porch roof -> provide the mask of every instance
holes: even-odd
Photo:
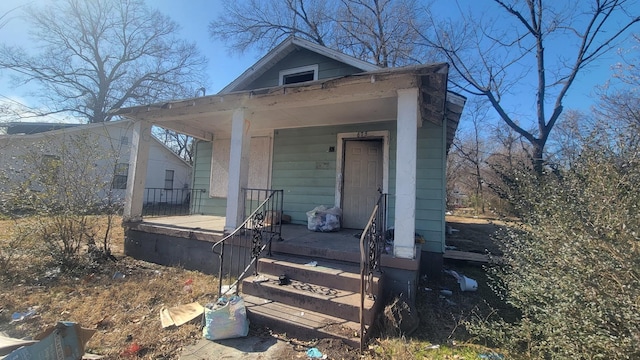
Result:
[[[187,99],[119,109],[113,113],[134,120],[142,120],[205,140],[212,140],[214,135],[230,134],[232,113],[237,109],[244,109],[245,118],[251,122],[251,131],[255,133],[283,128],[321,126],[395,120],[397,116],[397,89],[420,88],[420,98],[422,119],[440,125],[446,116],[448,123],[448,146],[453,138],[464,103],[465,98],[447,91],[448,63],[432,64],[375,70],[347,76],[311,82],[205,96]]]

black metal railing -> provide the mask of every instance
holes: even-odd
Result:
[[[367,224],[360,238],[360,256],[361,262],[360,267],[361,271],[360,302],[360,351],[363,353],[366,342],[365,331],[364,308],[365,296],[374,297],[373,284],[373,280],[376,273],[380,271],[380,259],[385,240],[387,217],[387,194],[380,194],[380,195]]]
[[[143,216],[151,217],[154,216],[164,216],[187,215],[200,213],[200,207],[205,193],[205,189],[180,188],[173,189],[155,188],[145,188],[143,203]]]
[[[219,264],[218,279],[219,277],[218,292],[219,297],[232,292],[237,294],[240,281],[247,276],[248,271],[253,267],[253,274],[257,276],[257,260],[266,251],[270,256],[271,252],[271,243],[273,239],[281,239],[281,223],[283,200],[283,190],[245,189],[245,214],[248,214],[242,224],[229,234],[212,246],[212,251],[218,256]]]

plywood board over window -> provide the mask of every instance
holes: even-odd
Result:
[[[254,189],[268,189],[270,185],[271,154],[272,140],[269,136],[251,137],[248,187]],[[230,139],[215,139],[213,143],[211,165],[210,190],[210,196],[215,197],[226,198],[228,189],[228,174],[230,150]]]

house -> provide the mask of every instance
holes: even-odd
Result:
[[[30,167],[41,166],[43,162],[58,162],[63,166],[72,166],[73,161],[63,159],[68,154],[77,156],[75,163],[81,162],[80,157],[92,152],[95,156],[82,158],[88,161],[96,162],[98,169],[95,173],[104,178],[108,185],[104,188],[95,190],[101,192],[99,199],[111,195],[113,201],[124,202],[125,192],[127,185],[131,142],[133,134],[133,122],[126,120],[93,124],[63,124],[20,122],[0,124],[5,130],[5,135],[0,135],[0,167],[9,182],[21,180],[21,175],[34,173]],[[147,175],[144,182],[144,202],[148,206],[160,203],[183,203],[188,193],[186,190],[191,182],[191,166],[154,137],[150,137],[149,158]]]
[[[209,218],[185,220],[150,221],[142,217],[142,186],[131,186],[125,210],[126,235],[125,251],[134,257],[216,273],[228,264],[222,255],[217,266],[211,247],[232,235],[247,224],[252,189],[281,194],[274,201],[277,213],[292,223],[283,226],[278,241],[268,243],[273,253],[295,255],[297,259],[265,258],[256,268],[263,274],[269,267],[272,275],[306,274],[310,270],[300,266],[308,260],[322,259],[324,268],[339,268],[335,261],[355,263],[355,269],[368,256],[358,245],[367,234],[375,233],[385,240],[382,258],[370,253],[385,272],[378,286],[387,297],[403,293],[411,301],[415,294],[420,273],[440,274],[445,249],[446,157],[466,99],[447,90],[448,64],[442,63],[384,69],[307,41],[291,37],[277,46],[216,95],[122,109],[116,113],[135,122],[130,175],[134,182],[145,175],[147,138],[153,124],[198,137],[192,187],[207,189],[200,211]],[[302,293],[279,295],[272,288],[249,281],[241,283],[243,293],[256,290],[257,301],[248,310],[257,317],[259,304],[294,302],[273,312],[296,312],[295,307],[322,301],[318,308],[327,309],[338,297],[349,298],[349,294],[319,299],[301,301]],[[312,233],[306,228],[318,205],[340,209],[341,231],[333,233]],[[326,272],[323,276],[310,274],[301,284],[317,284],[319,289],[348,290],[338,287],[348,281],[343,277],[332,282]],[[357,321],[357,310],[345,311],[350,305],[340,304],[331,317]],[[272,209],[255,219],[271,225]],[[337,270],[331,276],[349,273]],[[286,262],[287,268],[275,268]],[[256,242],[265,241],[262,234]],[[380,229],[392,229],[382,234]]]

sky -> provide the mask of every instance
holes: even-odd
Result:
[[[180,37],[196,42],[202,54],[208,58],[208,73],[210,84],[205,94],[214,94],[230,83],[264,54],[251,52],[241,55],[230,55],[222,43],[211,40],[208,34],[208,24],[221,13],[223,0],[190,0],[186,1],[170,0],[148,0],[148,4],[169,16],[181,26]],[[595,86],[602,85],[612,74],[611,67],[618,59],[614,53],[603,58],[577,79],[564,101],[565,107],[587,111],[593,103]],[[31,107],[37,106],[37,99],[28,95],[34,88],[22,87],[12,88],[9,74],[5,71],[0,73],[0,101],[15,101]],[[11,15],[19,13],[15,12],[10,15],[5,27],[0,28],[0,43],[29,44],[27,24],[21,19]],[[0,15],[23,4],[41,4],[52,0],[3,0],[0,4]],[[441,16],[456,15],[458,11],[451,8],[452,1],[434,0],[434,5]],[[473,6],[479,11],[486,11],[490,12],[489,1],[466,0],[457,0],[462,7]],[[529,112],[534,113],[533,105],[529,104],[518,104],[519,99],[514,97],[512,107],[521,109],[525,113]],[[561,49],[562,44],[557,44],[555,49]],[[65,121],[58,117],[53,121]],[[535,91],[530,86],[527,91]],[[549,49],[554,50],[552,43]]]

